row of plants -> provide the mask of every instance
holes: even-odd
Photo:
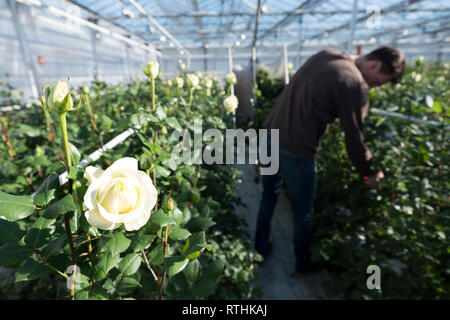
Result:
[[[378,191],[369,189],[355,170],[346,153],[344,135],[338,122],[331,124],[327,134],[323,137],[317,159],[319,180],[315,204],[315,217],[314,238],[311,248],[313,259],[331,273],[331,278],[324,284],[331,294],[341,294],[350,299],[450,299],[450,263],[449,150],[449,138],[448,134],[450,95],[448,83],[450,68],[448,64],[436,63],[425,64],[423,58],[419,58],[408,66],[401,84],[393,86],[389,84],[373,89],[370,94],[370,107],[436,122],[441,125],[431,126],[393,117],[382,116],[369,112],[365,126],[365,140],[375,159],[375,165],[383,170],[385,176]],[[272,106],[280,87],[271,84],[281,84],[281,79],[269,79],[267,74],[259,73],[258,85],[261,92],[256,112],[263,119]],[[367,268],[371,265],[378,265],[381,271],[381,289],[370,290],[367,286]],[[264,89],[264,83],[270,83],[268,90]],[[263,122],[257,121],[256,127]]]
[[[181,141],[192,146],[196,121],[202,120],[203,129],[214,128],[225,129],[231,124],[226,116],[238,106],[229,96],[231,80],[223,88],[218,80],[208,75],[193,74],[181,69],[176,79],[162,80],[158,63],[150,62],[143,68],[147,78],[112,86],[100,81],[69,91],[67,80],[42,89],[41,100],[29,110],[8,112],[1,116],[2,127],[0,205],[0,266],[4,266],[0,280],[0,297],[7,299],[254,299],[260,294],[256,284],[255,263],[262,258],[252,251],[249,235],[244,231],[244,221],[234,215],[234,205],[240,203],[235,194],[235,185],[239,180],[239,172],[230,166],[180,162],[171,152],[181,142],[171,136],[173,130],[183,133]],[[136,125],[134,135],[85,168],[78,166],[79,161],[124,130]],[[61,185],[58,176],[67,170],[68,182]],[[202,141],[203,148],[209,141]]]

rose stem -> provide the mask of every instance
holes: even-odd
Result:
[[[75,280],[76,276],[76,266],[77,260],[76,251],[73,240],[72,235],[69,218],[69,214],[67,211],[64,215],[64,221],[66,233],[68,240],[71,252],[74,275],[72,281],[70,290],[71,300],[75,300],[74,289]],[[71,159],[69,151],[69,147],[67,131],[66,112],[64,112],[59,114],[59,118],[61,126],[61,131],[63,139],[65,151],[66,151],[66,160],[67,172],[69,172],[71,165]],[[72,194],[73,184],[73,179],[69,179],[68,186],[68,190],[69,194]]]

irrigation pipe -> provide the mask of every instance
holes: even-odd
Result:
[[[407,120],[410,121],[429,125],[437,127],[439,127],[443,126],[443,124],[438,122],[425,120],[419,119],[409,116],[408,116],[398,113],[386,111],[375,108],[371,108],[370,111],[376,114],[377,114],[394,117]],[[445,130],[450,128],[450,126],[444,126]]]

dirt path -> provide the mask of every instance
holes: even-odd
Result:
[[[277,204],[272,222],[270,238],[273,244],[273,253],[267,260],[263,267],[260,267],[259,272],[260,277],[259,284],[263,292],[262,299],[283,300],[302,300],[331,299],[327,294],[321,284],[322,280],[327,276],[326,272],[322,271],[301,279],[295,279],[290,276],[294,269],[294,255],[293,242],[292,215],[289,203],[284,191],[282,191]],[[247,209],[241,206],[237,207],[235,212],[239,216],[244,218],[248,224],[248,231],[253,238],[255,233],[257,214],[262,193],[262,184],[255,182],[256,170],[254,165],[236,165],[235,167],[242,172],[241,176],[242,182],[237,185],[237,194],[247,206]]]

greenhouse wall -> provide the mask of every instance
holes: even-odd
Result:
[[[77,86],[92,81],[96,73],[98,80],[114,83],[127,80],[140,73],[142,64],[149,59],[155,59],[155,54],[129,45],[112,37],[88,28],[68,19],[55,17],[38,8],[26,6],[14,1],[0,0],[0,43],[2,64],[0,68],[0,75],[2,82],[7,82],[16,89],[23,90],[24,97],[28,99],[33,96],[31,78],[35,79],[38,90],[48,82],[53,83],[70,75],[71,86]],[[90,14],[75,6],[69,6],[66,12],[88,19]],[[120,33],[120,29],[112,25],[104,24],[105,28]],[[12,9],[15,5],[19,24],[14,25],[14,14]],[[18,25],[25,48],[21,50],[21,42],[16,29]],[[63,5],[67,8],[67,3],[63,1],[55,1],[55,7]],[[27,64],[22,51],[26,53],[29,59]]]

